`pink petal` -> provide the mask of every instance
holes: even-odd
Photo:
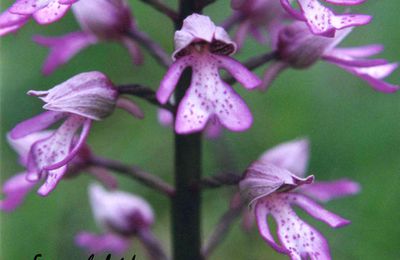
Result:
[[[57,21],[62,18],[72,5],[68,5],[60,4],[57,0],[53,0],[45,7],[33,13],[33,17],[36,21],[37,23],[42,24],[49,24]]]
[[[122,236],[119,236],[111,233],[101,234],[97,234],[86,232],[80,232],[75,238],[75,242],[78,246],[86,249],[90,253],[95,254],[103,252],[112,253],[117,255],[121,255],[128,250],[130,244],[130,240]]]
[[[217,59],[218,65],[220,67],[226,70],[239,82],[246,88],[249,89],[253,89],[260,85],[261,81],[258,77],[239,62],[229,57],[217,55],[213,56]]]
[[[22,172],[15,175],[6,181],[3,185],[2,189],[2,193],[4,193],[4,198],[0,202],[0,210],[7,212],[13,211],[22,204],[27,194],[36,184],[35,182],[30,182],[26,180],[26,173]]]
[[[298,10],[292,7],[291,0],[280,0],[281,3],[283,8],[295,19],[303,21],[307,21],[306,20],[302,13]]]
[[[93,166],[88,168],[88,172],[92,175],[100,182],[106,187],[111,190],[115,190],[118,186],[118,182],[116,178],[113,176],[111,172],[110,172],[106,169],[99,167]]]
[[[264,74],[261,85],[259,87],[260,90],[264,91],[268,89],[271,85],[273,81],[277,78],[280,73],[289,66],[287,63],[283,62],[274,62],[274,63],[270,65],[268,69],[264,72]]]
[[[341,217],[326,210],[312,200],[305,196],[298,194],[290,193],[292,194],[286,194],[285,198],[288,203],[294,204],[299,206],[316,219],[324,222],[334,228],[341,227],[350,223],[351,222]]]
[[[116,88],[106,75],[96,71],[91,71],[78,74],[46,91],[36,91],[32,90],[27,93],[30,95],[38,97],[46,103],[43,108],[48,110],[68,113],[77,115],[94,120],[101,120],[107,117],[113,113],[115,109],[115,105],[118,97],[118,92]]]
[[[179,105],[175,125],[175,129],[177,133],[184,134],[200,131],[205,127],[210,116],[216,115],[220,123],[225,127],[233,131],[243,131],[249,128],[252,124],[253,118],[249,109],[239,95],[228,85],[222,81],[219,75],[218,68],[220,65],[220,56],[203,54],[203,57],[186,56],[193,57],[192,65],[193,69],[191,85]],[[240,72],[234,72],[244,82],[247,75],[240,74]],[[252,87],[252,82],[245,83]],[[233,70],[233,68],[228,69]]]
[[[313,198],[322,202],[327,202],[333,199],[339,198],[352,195],[359,193],[360,189],[360,185],[356,182],[350,180],[344,179],[339,180],[327,182],[316,182],[310,185],[306,185],[301,187],[299,191]]]
[[[70,161],[77,151],[77,149],[71,150],[72,143],[75,133],[81,126],[85,120],[84,118],[76,116],[69,116],[65,122],[49,137],[45,139],[37,141],[31,148],[28,159],[28,169],[30,173],[35,173],[39,176],[43,170],[50,170],[51,166],[56,165],[58,168]],[[82,133],[81,139],[85,138],[87,134],[87,130],[83,130]],[[80,147],[83,140],[80,140],[76,146],[76,147]],[[86,122],[85,126],[87,126]]]
[[[169,111],[165,109],[158,109],[157,111],[157,115],[159,123],[163,126],[172,126],[174,119],[173,114]]]
[[[381,80],[383,78],[390,74],[391,72],[397,68],[398,64],[392,63],[393,64],[388,64],[371,67],[363,68],[357,68],[345,66],[337,64],[338,66],[351,73],[364,80],[373,88],[378,91],[385,93],[393,93],[399,90],[400,86],[391,84]]]
[[[211,139],[215,139],[219,137],[222,133],[223,132],[223,128],[218,119],[215,116],[210,118],[207,125],[205,129],[205,134],[207,138]]]
[[[241,194],[243,196],[249,201],[250,201],[250,205],[261,198],[269,195],[275,192],[280,191],[280,192],[287,191],[294,189],[304,184],[310,184],[314,181],[314,176],[309,176],[306,178],[300,178],[294,175],[290,172],[283,168],[281,168],[269,163],[265,163],[261,161],[257,161],[253,163],[246,169],[244,178],[240,181],[239,185]]]
[[[307,23],[311,30],[314,34],[332,37],[335,35],[335,30],[341,29],[349,27],[354,26],[364,25],[370,23],[371,17],[367,15],[352,14],[336,15],[328,8],[322,5],[316,0],[297,0],[300,6],[305,19],[306,19]]]
[[[17,0],[10,8],[9,10],[11,13],[23,15],[28,15],[32,14],[38,10],[43,8],[50,4],[53,0]]]
[[[123,37],[122,40],[123,45],[127,48],[131,57],[133,64],[137,65],[141,65],[143,62],[143,55],[139,47],[134,41],[127,37]]]
[[[189,60],[192,58],[188,57],[182,57],[174,62],[170,67],[165,75],[162,80],[156,94],[157,98],[160,103],[165,104],[168,100],[172,94],[178,82],[180,77],[185,69],[189,66]]]
[[[35,132],[27,135],[23,137],[16,139],[12,139],[8,133],[7,138],[7,140],[10,145],[18,154],[20,163],[24,166],[28,165],[27,164],[28,155],[31,147],[34,143],[38,141],[46,138],[50,136],[53,132],[54,131],[38,131],[40,132]]]
[[[335,50],[330,52],[323,55],[322,59],[337,64],[346,66],[359,67],[369,67],[383,65],[389,63],[384,59],[372,59],[368,60],[364,59],[360,59],[356,60],[349,56],[346,56],[342,54],[335,51]]]
[[[56,122],[66,116],[64,113],[57,112],[53,111],[47,111],[49,112],[44,112],[40,114],[22,122],[16,125],[10,132],[10,137],[13,139],[17,139],[25,136],[32,133],[43,130]]]
[[[37,193],[42,196],[46,196],[50,194],[53,191],[64,176],[67,171],[67,166],[65,165],[56,169],[47,171],[47,176],[45,181],[43,185],[39,188]]]
[[[129,99],[119,97],[116,104],[117,107],[126,111],[132,115],[137,118],[142,119],[144,118],[144,114],[143,112],[138,105]]]
[[[384,48],[383,45],[377,44],[372,44],[374,45],[369,45],[356,47],[338,48],[334,48],[335,52],[339,52],[343,55],[348,56],[355,58],[360,58],[372,56],[378,54],[383,51]]]
[[[358,5],[363,3],[367,1],[368,0],[323,0],[325,1],[332,4],[339,5],[349,6],[354,5]]]
[[[141,229],[148,229],[154,223],[154,215],[151,206],[142,198],[126,192],[118,191],[108,191],[98,184],[91,184],[89,187],[89,196],[93,214],[98,224],[104,228],[107,228],[119,233],[126,235],[131,235]]]
[[[293,259],[299,260],[308,258],[313,260],[320,259],[331,259],[327,242],[323,236],[315,229],[300,219],[293,209],[291,208],[286,194],[276,194],[257,202],[256,208],[255,212],[259,231],[265,240],[277,251],[289,255]],[[273,216],[277,225],[277,231],[281,246],[278,245],[271,234],[268,226],[267,217],[270,213]]]
[[[270,163],[274,165],[287,170],[295,174],[300,177],[305,176],[308,164],[310,152],[309,149],[309,139],[298,139],[288,142],[282,143],[270,149],[265,152],[260,156],[259,160],[265,163]]]
[[[97,39],[93,35],[83,32],[73,32],[60,37],[51,37],[35,36],[34,41],[39,44],[50,48],[50,52],[43,66],[42,70],[45,75],[49,75],[56,69],[60,66],[67,63],[70,59],[80,51],[88,46],[97,42]]]
[[[23,26],[24,26],[29,19],[31,17],[28,15],[24,15],[14,14],[6,10],[0,16],[0,36],[6,35],[6,34],[14,32],[18,30]]]

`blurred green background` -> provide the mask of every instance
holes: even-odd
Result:
[[[225,146],[219,141],[204,140],[204,175],[211,175],[228,167],[241,171],[264,150],[281,142],[304,136],[311,138],[312,152],[309,172],[315,174],[318,180],[330,180],[347,177],[362,183],[362,192],[357,196],[331,202],[325,207],[353,221],[352,225],[336,231],[306,216],[307,220],[323,232],[328,239],[334,259],[400,259],[400,188],[400,115],[400,104],[398,94],[388,95],[377,93],[359,79],[329,64],[320,62],[312,68],[302,71],[286,70],[267,93],[246,92],[239,85],[235,86],[251,108],[255,119],[253,127],[245,133],[224,133]],[[140,67],[132,65],[125,49],[116,43],[104,43],[90,47],[80,53],[67,64],[48,77],[41,76],[40,69],[48,51],[30,40],[36,34],[56,36],[79,29],[72,14],[68,13],[60,22],[47,26],[39,26],[31,22],[17,34],[1,38],[1,133],[3,137],[15,124],[40,112],[42,102],[24,94],[31,89],[45,90],[80,72],[95,70],[103,71],[116,83],[142,83],[156,88],[164,72],[146,53],[145,65]],[[88,254],[73,244],[74,235],[81,230],[98,231],[91,214],[87,197],[87,185],[92,179],[83,174],[74,179],[63,181],[49,197],[42,198],[32,192],[22,207],[10,214],[1,213],[1,259],[32,259],[36,253],[42,253],[45,259],[87,259]],[[137,165],[172,182],[172,134],[170,129],[159,126],[156,119],[156,108],[138,100],[146,114],[145,120],[136,120],[120,110],[105,121],[95,123],[88,142],[97,154]],[[399,10],[400,6],[398,0],[370,1],[355,10],[374,15],[372,24],[355,30],[343,43],[348,46],[376,43],[384,43],[386,50],[382,56],[394,61],[400,58]],[[237,223],[223,244],[215,252],[212,259],[287,259],[265,244],[255,229],[246,235]],[[150,201],[156,213],[157,219],[154,230],[169,251],[170,244],[169,200],[130,179],[120,177],[121,189],[139,194]],[[168,52],[172,52],[173,31],[171,22],[157,12],[135,0],[130,0],[139,27],[159,41]],[[220,216],[227,207],[232,190],[223,188],[204,192],[203,217],[203,238],[207,237]],[[1,144],[1,182],[23,169],[18,165],[16,155],[2,137]],[[229,1],[219,1],[204,11],[218,23],[228,15]],[[265,51],[264,47],[249,39],[243,51],[234,57],[242,60]],[[218,157],[224,151],[230,156],[234,165],[222,165]],[[138,255],[137,259],[144,259],[140,245],[135,240],[131,251]],[[400,83],[400,72],[396,71],[387,81]],[[4,11],[11,1],[2,1]],[[257,70],[260,75],[264,68]]]

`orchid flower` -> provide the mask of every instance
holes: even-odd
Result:
[[[0,210],[7,212],[13,211],[22,204],[26,196],[41,180],[34,181],[30,181],[26,179],[27,172],[25,171],[13,176],[3,184],[2,191],[5,195],[4,199],[0,201]],[[88,146],[84,145],[82,147],[76,155],[68,164],[67,173],[62,177],[64,178],[73,177],[84,170],[93,175],[103,183],[111,188],[116,188],[117,184],[113,176],[109,174],[106,170],[91,166],[89,166],[89,161],[92,155]],[[19,155],[19,161],[22,166],[27,167],[30,149],[31,149],[32,145],[38,141],[48,138],[54,134],[54,131],[41,131],[32,133],[18,139],[12,139],[8,134],[8,141],[11,146]],[[38,191],[39,195],[45,196],[55,188],[54,181],[43,175],[45,184],[42,184]],[[76,143],[77,138],[75,138]]]
[[[303,139],[285,143],[265,152],[261,157],[248,168],[243,179],[240,183],[241,194],[254,205],[254,212],[259,232],[265,241],[277,251],[288,255],[292,259],[331,259],[327,241],[317,230],[301,219],[293,209],[292,205],[298,206],[315,218],[326,223],[335,229],[351,222],[328,211],[312,200],[314,199],[323,202],[336,198],[359,193],[359,184],[346,179],[330,182],[320,182],[313,183],[314,176],[304,177],[309,157],[309,146],[308,141]],[[267,220],[268,215],[273,216],[277,225],[278,238],[280,243],[276,242],[270,230]]]
[[[77,0],[17,0],[14,4],[0,15],[0,36],[2,36],[16,31],[23,27],[32,16],[36,22],[42,25],[50,24],[57,21],[62,18],[69,9]]]
[[[42,70],[45,75],[50,74],[60,66],[66,63],[75,55],[84,48],[102,41],[116,41],[122,43],[128,50],[132,58],[133,64],[140,64],[143,58],[137,44],[131,39],[128,36],[129,31],[136,27],[135,26],[129,6],[124,0],[87,0],[76,3],[72,8],[73,12],[83,31],[72,32],[58,37],[53,37],[35,36],[34,41],[42,45],[50,48],[50,53],[43,66]]]
[[[371,21],[372,17],[368,15],[358,14],[342,14],[338,15],[329,8],[321,4],[321,0],[296,0],[296,1],[300,8],[300,10],[295,9],[292,5],[293,0],[280,0],[283,7],[294,19],[305,22],[313,34],[329,37],[334,37],[337,30],[355,26],[359,26],[368,24]],[[332,5],[351,6],[360,5],[367,0],[323,0]]]
[[[348,28],[337,33],[335,37],[329,38],[318,36],[311,34],[304,24],[299,22],[296,22],[281,29],[278,35],[276,50],[280,59],[269,67],[265,72],[262,86],[260,88],[265,90],[281,71],[288,67],[299,69],[306,68],[312,65],[316,62],[321,59],[337,66],[351,73],[365,81],[375,90],[385,93],[390,93],[395,92],[399,89],[399,85],[393,85],[382,80],[389,75],[398,67],[398,63],[390,63],[383,59],[365,59],[371,56],[378,54],[383,50],[383,46],[379,45],[371,45],[356,47],[341,48],[336,46],[350,33],[352,29]]]
[[[182,73],[187,67],[191,67],[193,72],[191,84],[178,107],[175,124],[175,132],[182,134],[197,132],[205,128],[209,120],[213,117],[223,126],[233,131],[244,131],[252,125],[252,114],[244,102],[236,92],[220,78],[218,69],[222,68],[228,71],[242,84],[248,89],[253,89],[260,84],[259,78],[238,62],[227,56],[235,52],[237,46],[229,38],[223,28],[216,26],[207,16],[192,14],[185,19],[182,29],[175,33],[175,50],[173,54],[174,62],[161,82],[157,97],[160,103],[165,104],[171,96]]]
[[[66,120],[51,135],[37,139],[29,146],[29,150],[25,164],[27,171],[27,177],[28,181],[36,182],[46,175],[46,181],[44,186],[40,188],[39,193],[46,196],[50,191],[54,189],[66,172],[68,163],[75,157],[83,146],[90,130],[91,124],[93,120],[100,120],[110,115],[114,110],[116,105],[128,111],[138,117],[142,117],[140,109],[133,103],[128,103],[129,101],[119,98],[118,92],[116,88],[106,76],[99,72],[89,72],[79,74],[47,91],[29,91],[28,94],[39,97],[46,103],[43,108],[47,109],[48,111],[20,123],[10,132],[10,137],[14,142],[29,135],[43,130],[62,119]],[[77,141],[74,141],[75,134],[81,127],[82,129]]]
[[[151,259],[158,259],[162,260],[166,258],[158,242],[152,235],[151,228],[154,222],[154,214],[150,205],[143,199],[130,193],[119,191],[108,191],[96,183],[89,186],[89,196],[93,214],[97,223],[105,233],[99,234],[83,231],[76,235],[75,240],[76,244],[81,247],[86,248],[90,253],[111,252],[121,256],[129,247],[133,236],[137,236],[147,249]]]
[[[271,37],[267,38],[264,32],[268,32],[270,35],[276,32],[282,22],[288,18],[288,15],[277,0],[231,0],[231,6],[235,11],[234,15],[239,16],[239,23],[238,28],[235,34],[235,41],[239,50],[243,45],[244,41],[249,33],[260,43],[266,43]]]

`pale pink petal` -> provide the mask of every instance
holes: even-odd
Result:
[[[43,73],[46,75],[50,74],[56,69],[67,62],[80,51],[88,46],[97,42],[97,39],[93,35],[83,32],[73,32],[60,37],[50,37],[36,36],[33,38],[35,42],[39,44],[50,48],[50,52],[42,68]]]
[[[38,10],[43,8],[47,6],[50,2],[54,1],[57,2],[57,0],[17,0],[9,9],[10,12],[15,14],[26,15],[32,14]]]
[[[269,163],[279,167],[287,170],[295,174],[300,177],[305,176],[308,164],[310,152],[309,149],[309,139],[298,139],[292,141],[286,142],[278,145],[270,149],[265,152],[260,156],[259,160],[265,163]]]
[[[56,187],[61,180],[63,178],[67,171],[67,166],[65,165],[56,169],[47,171],[47,176],[45,181],[43,185],[38,189],[37,193],[42,196],[46,196],[50,194]]]
[[[292,7],[292,3],[291,5],[292,0],[280,0],[281,3],[283,8],[295,19],[303,21],[307,21],[306,20],[303,14],[298,10]]]
[[[266,198],[257,202],[256,209],[256,217],[259,231],[263,237],[273,248],[279,252],[289,255],[291,259],[301,260],[302,259],[309,259],[313,260],[320,259],[331,259],[328,244],[325,238],[315,229],[300,219],[293,209],[291,207],[286,194],[275,194],[272,196],[266,197]],[[277,225],[277,233],[281,245],[278,245],[271,234],[268,226],[267,217],[270,213],[273,216]]]
[[[311,30],[314,34],[332,37],[335,35],[335,31],[341,29],[353,26],[356,26],[368,24],[371,20],[371,17],[367,15],[356,14],[352,14],[336,15],[328,8],[319,3],[318,0],[297,0],[300,6],[305,19],[306,19],[307,23]],[[291,3],[285,3],[289,5]]]
[[[227,68],[243,82],[247,80],[245,84],[249,87],[253,87],[255,84],[254,76],[247,74],[247,70],[239,69],[235,71],[232,67],[228,66],[233,65],[218,55],[208,54],[198,54],[186,56],[193,69],[191,84],[184,97],[179,104],[175,125],[175,129],[177,133],[185,134],[200,131],[205,127],[209,117],[215,115],[223,126],[233,131],[243,131],[249,128],[252,123],[252,116],[250,111],[247,106],[238,94],[228,85],[222,81],[219,75],[218,68],[222,65]]]
[[[385,59],[353,59],[352,57],[343,55],[343,54],[338,52],[335,50],[332,51],[327,53],[322,56],[322,59],[333,63],[345,66],[358,67],[370,67],[375,66],[384,65],[388,63]]]
[[[65,164],[72,159],[75,154],[71,154],[71,149],[72,143],[75,133],[81,126],[84,122],[85,118],[80,117],[76,116],[70,116],[51,136],[45,139],[37,141],[31,148],[28,159],[28,169],[29,173],[34,173],[39,176],[46,167],[50,167],[56,164],[59,166],[60,162],[64,162],[62,163]],[[82,142],[78,142],[79,147]],[[87,131],[81,131],[86,134]],[[78,151],[74,151],[75,153]]]
[[[126,192],[118,191],[108,191],[99,185],[97,184],[91,184],[89,188],[89,196],[93,214],[98,224],[105,229],[112,230],[121,234],[130,235],[134,234],[141,229],[147,229],[154,223],[154,215],[151,206],[142,198]]]
[[[179,52],[183,51],[187,47],[192,43],[201,41],[205,41],[211,43],[213,39],[215,31],[216,26],[215,25],[208,16],[197,14],[192,14],[185,19],[183,23],[182,29],[175,32],[175,50],[172,56],[176,58],[179,56]]]
[[[210,118],[207,125],[205,129],[205,134],[207,138],[211,139],[215,139],[219,137],[222,133],[223,132],[223,128],[218,119],[216,116],[212,116],[214,117],[210,117]]]
[[[117,180],[111,172],[104,168],[93,166],[88,168],[88,172],[92,175],[106,187],[109,189],[114,190],[118,187],[118,182]]]
[[[249,89],[253,89],[260,85],[261,81],[258,77],[239,62],[229,57],[217,55],[213,57],[216,57],[218,63],[218,67],[220,67],[226,70],[239,82],[246,88]]]
[[[341,227],[345,225],[350,224],[350,221],[343,218],[337,215],[326,210],[312,200],[305,196],[299,194],[292,193],[288,194],[285,194],[284,197],[287,202],[298,206],[305,210],[305,211],[316,219],[324,222],[334,228]]]
[[[22,122],[18,124],[11,130],[10,134],[10,138],[15,139],[21,138],[27,135],[35,132],[40,131],[50,126],[67,115],[63,113],[52,111],[47,111],[49,112],[44,112],[40,114]]]
[[[54,131],[38,131],[40,132],[35,132],[27,135],[23,137],[16,139],[11,138],[9,133],[8,135],[7,133],[7,140],[11,147],[18,153],[19,157],[19,162],[24,166],[26,166],[29,152],[32,145],[39,140],[45,139],[46,138],[50,136],[53,132]]]
[[[31,182],[26,180],[26,173],[22,172],[15,175],[9,179],[4,183],[2,188],[2,192],[4,196],[2,200],[0,200],[0,210],[7,212],[13,211],[22,204],[25,198],[28,193],[36,184],[36,182]]]
[[[6,35],[6,34],[14,32],[18,30],[23,26],[24,26],[29,19],[31,17],[28,15],[24,15],[14,14],[6,10],[0,16],[0,36]]]
[[[323,0],[325,1],[332,4],[339,5],[349,6],[354,5],[358,5],[363,3],[367,1],[368,0]]]
[[[130,244],[130,240],[125,237],[116,235],[112,233],[101,234],[97,234],[86,232],[81,232],[76,235],[75,239],[75,243],[80,247],[85,248],[89,253],[93,254],[97,254],[102,252],[113,253],[111,254],[121,255],[129,249]]]
[[[189,66],[190,66],[189,61],[193,58],[189,57],[182,57],[174,62],[170,67],[165,75],[161,81],[159,89],[157,91],[156,96],[159,102],[163,104],[164,104],[168,101],[174,90],[178,82],[180,77],[185,69]]]
[[[381,79],[388,75],[399,66],[395,63],[391,63],[393,64],[388,64],[370,67],[362,68],[357,68],[335,64],[347,71],[353,74],[367,82],[372,88],[378,91],[385,93],[393,93],[399,90],[400,86],[391,84],[386,82]]]
[[[310,197],[322,202],[327,202],[333,199],[339,198],[352,195],[359,193],[360,189],[360,185],[356,182],[346,179],[341,179],[341,180],[325,182],[316,182],[310,185],[302,186],[299,190],[300,192],[305,194]]]
[[[283,62],[274,62],[274,63],[270,65],[268,69],[264,73],[261,85],[259,87],[260,90],[265,91],[272,85],[272,83],[284,69],[288,68],[289,65],[287,63]]]
[[[163,126],[172,126],[174,119],[172,112],[169,111],[165,109],[158,109],[157,111],[157,115],[159,123]]]
[[[142,119],[144,118],[144,114],[143,112],[138,105],[129,99],[120,97],[120,98],[117,99],[116,106],[119,108],[124,110],[132,115],[137,118]]]
[[[382,52],[384,48],[383,45],[377,44],[372,44],[374,45],[370,45],[355,47],[336,48],[334,49],[335,51],[340,53],[343,55],[349,56],[355,58],[360,58],[372,56],[378,54]]]
[[[38,97],[46,103],[43,108],[48,110],[69,113],[94,120],[100,120],[106,118],[114,112],[115,106],[118,96],[118,91],[111,81],[102,72],[92,71],[78,74],[46,91],[36,91],[32,90],[27,93],[30,95]]]
[[[133,64],[137,65],[141,65],[143,62],[143,55],[138,45],[131,39],[127,37],[122,37],[122,41],[123,45],[127,48],[132,60]]]
[[[59,0],[57,1],[61,4],[67,5],[71,5],[79,1],[80,0]]]
[[[288,254],[291,252],[290,251],[286,249],[275,241],[274,237],[271,232],[267,219],[268,215],[271,214],[271,210],[269,206],[268,205],[269,203],[264,201],[260,201],[256,203],[255,211],[255,215],[256,221],[260,234],[267,243],[277,251],[284,254]],[[279,231],[279,226],[278,228],[278,233]]]
[[[45,24],[49,24],[57,21],[63,17],[72,5],[67,5],[61,4],[57,1],[52,1],[45,7],[33,13],[33,17],[37,23],[44,25]]]
[[[261,161],[256,161],[247,168],[244,177],[239,184],[241,195],[250,202],[250,206],[256,201],[263,197],[267,196],[277,191],[281,192],[285,191],[286,192],[293,189],[305,184],[310,184],[314,181],[314,176],[309,176],[306,178],[300,178],[294,175],[290,172],[285,169],[281,168],[269,163],[265,163]]]

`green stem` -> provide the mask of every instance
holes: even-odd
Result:
[[[174,260],[201,260],[201,197],[200,190],[193,185],[201,179],[201,134],[197,134],[183,135],[175,134],[175,194],[172,200],[172,225],[173,257]],[[181,0],[179,7],[179,18],[175,24],[176,30],[180,29],[185,18],[195,12],[202,12],[198,9],[198,5],[195,0]],[[190,84],[191,76],[191,71],[185,71],[176,89],[176,99],[178,105]]]

